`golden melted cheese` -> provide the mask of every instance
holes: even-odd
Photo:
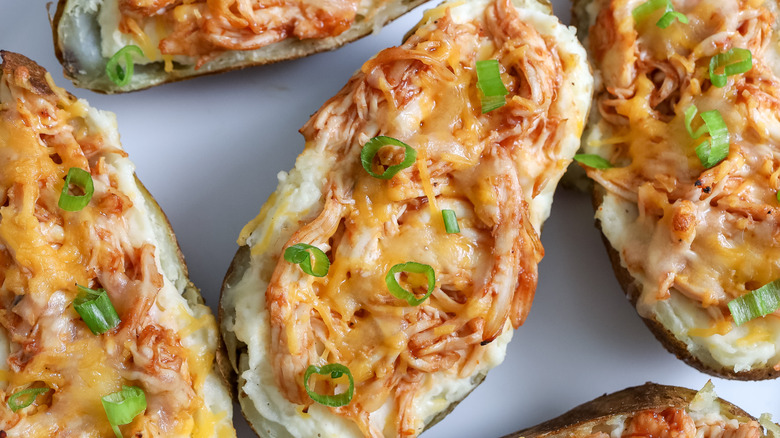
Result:
[[[159,243],[151,231],[152,212],[135,182],[132,167],[119,145],[113,116],[92,109],[58,89],[31,64],[18,55],[5,53],[0,85],[0,291],[0,324],[3,338],[11,344],[1,352],[3,374],[0,383],[0,429],[12,436],[48,437],[61,435],[104,436],[113,435],[100,398],[128,385],[143,388],[149,408],[122,429],[123,433],[162,436],[235,436],[230,421],[231,411],[224,387],[210,385],[212,400],[205,400],[208,375],[213,376],[216,324],[205,306],[187,304],[170,281],[162,276]],[[100,336],[93,335],[71,305],[77,293],[76,285],[106,289],[122,320],[119,326]],[[71,166],[89,170],[96,190],[89,204],[78,212],[66,212],[57,206],[66,173]],[[48,387],[48,393],[38,396],[30,406],[13,413],[6,402],[12,394],[29,387]]]

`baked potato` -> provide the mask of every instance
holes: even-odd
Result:
[[[188,78],[301,57],[335,48],[378,30],[388,23],[427,0],[329,0],[325,1],[217,0],[60,0],[52,23],[55,51],[67,77],[77,86],[105,93],[133,91]],[[107,73],[107,65],[113,59],[136,64],[128,80],[123,70],[113,80]],[[117,66],[112,63],[108,69],[112,76]]]
[[[0,85],[0,374],[0,437],[114,436],[233,437],[231,397],[216,367],[215,356],[219,340],[216,321],[187,276],[187,269],[166,216],[134,175],[134,167],[121,147],[114,114],[94,109],[56,86],[43,68],[21,55],[1,50]]]
[[[703,372],[731,379],[765,379],[780,376],[780,316],[776,281],[780,276],[780,241],[777,233],[780,174],[778,99],[780,95],[777,1],[697,1],[575,0],[574,17],[589,52],[597,79],[594,106],[582,143],[588,176],[593,180],[597,222],[602,231],[617,277],[635,308],[661,343],[672,353]]]
[[[544,253],[537,236],[550,210],[554,189],[576,150],[591,98],[592,81],[584,51],[573,32],[551,15],[550,4],[531,0],[480,0],[445,3],[427,13],[401,46],[385,49],[366,62],[337,95],[325,103],[301,129],[306,144],[292,171],[280,174],[278,187],[256,217],[239,233],[239,248],[223,284],[220,323],[230,362],[224,368],[238,389],[238,400],[251,426],[263,437],[415,436],[441,419],[483,379],[488,370],[502,362],[512,331],[524,322],[534,296],[538,262]]]
[[[713,384],[709,381],[699,393],[686,388],[649,383],[602,396],[583,404],[556,418],[510,435],[503,438],[545,438],[562,437],[573,438],[590,437],[594,438],[651,436],[656,437],[678,436],[707,438],[724,436],[743,437],[777,437],[780,432],[780,426],[771,422],[771,417],[762,415],[760,422],[738,407],[716,396]]]

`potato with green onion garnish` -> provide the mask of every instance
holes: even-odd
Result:
[[[114,114],[95,109],[55,85],[45,69],[21,55],[0,50],[0,310],[0,435],[12,437],[92,436],[235,437],[230,396],[215,366],[219,339],[216,320],[187,276],[187,268],[172,230],[160,207],[134,175],[134,166],[122,148]]]
[[[202,0],[59,0],[52,24],[55,52],[64,68],[65,75],[77,86],[105,93],[118,93],[138,90],[165,83],[306,56],[334,49],[378,30],[386,24],[425,2],[427,0],[340,0],[336,1]]]
[[[585,54],[572,31],[553,17],[548,3],[529,0],[478,0],[447,2],[430,11],[401,46],[385,49],[366,62],[341,91],[325,103],[301,129],[306,144],[292,171],[282,174],[276,191],[239,236],[240,247],[225,280],[221,300],[221,325],[230,360],[224,370],[234,379],[243,413],[261,437],[412,437],[443,418],[482,381],[486,373],[502,361],[513,332],[527,317],[536,287],[537,264],[544,252],[537,237],[549,212],[555,187],[575,152],[589,106],[592,85]]]
[[[780,143],[778,37],[778,1],[772,0],[722,2],[718,0],[682,1],[577,0],[573,14],[600,80],[595,93],[594,108],[582,142],[583,156],[598,156],[605,165],[581,162],[593,182],[597,222],[604,235],[617,277],[642,319],[668,350],[701,371],[732,379],[763,379],[780,377],[780,296],[776,282],[780,277],[780,247],[776,230],[780,219],[778,199],[780,160],[777,153]]]

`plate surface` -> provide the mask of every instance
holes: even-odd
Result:
[[[126,95],[106,96],[73,87],[62,75],[52,45],[45,0],[0,0],[0,48],[25,54],[51,71],[54,81],[98,108],[116,112],[123,145],[137,166],[137,174],[165,210],[178,237],[194,283],[201,289],[208,304],[216,308],[222,278],[237,247],[236,239],[243,225],[255,216],[276,185],[276,173],[290,169],[304,145],[298,130],[315,110],[340,89],[364,61],[383,48],[399,44],[406,31],[421,18],[423,5],[375,34],[335,51],[303,59],[172,84]],[[504,363],[442,422],[423,435],[427,438],[496,437],[542,422],[596,396],[650,381],[699,389],[710,378],[672,357],[653,337],[628,303],[615,279],[597,230],[593,226],[593,214],[588,195],[559,189],[542,237],[546,253],[540,267],[539,286],[533,308],[525,325],[516,332]],[[767,411],[780,421],[780,381],[734,382],[713,378],[718,394],[756,416]],[[235,422],[239,437],[255,437],[236,408]],[[555,11],[564,23],[569,21],[569,1],[553,0]]]

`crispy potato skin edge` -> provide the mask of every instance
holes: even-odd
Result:
[[[604,395],[574,408],[560,416],[535,426],[507,435],[502,438],[541,438],[565,432],[570,429],[591,424],[594,426],[605,422],[615,416],[631,414],[650,409],[679,408],[684,408],[688,406],[697,392],[686,388],[657,384],[648,382],[643,385],[632,387],[613,393]],[[742,421],[756,420],[743,410],[729,402],[719,398],[723,412]]]

